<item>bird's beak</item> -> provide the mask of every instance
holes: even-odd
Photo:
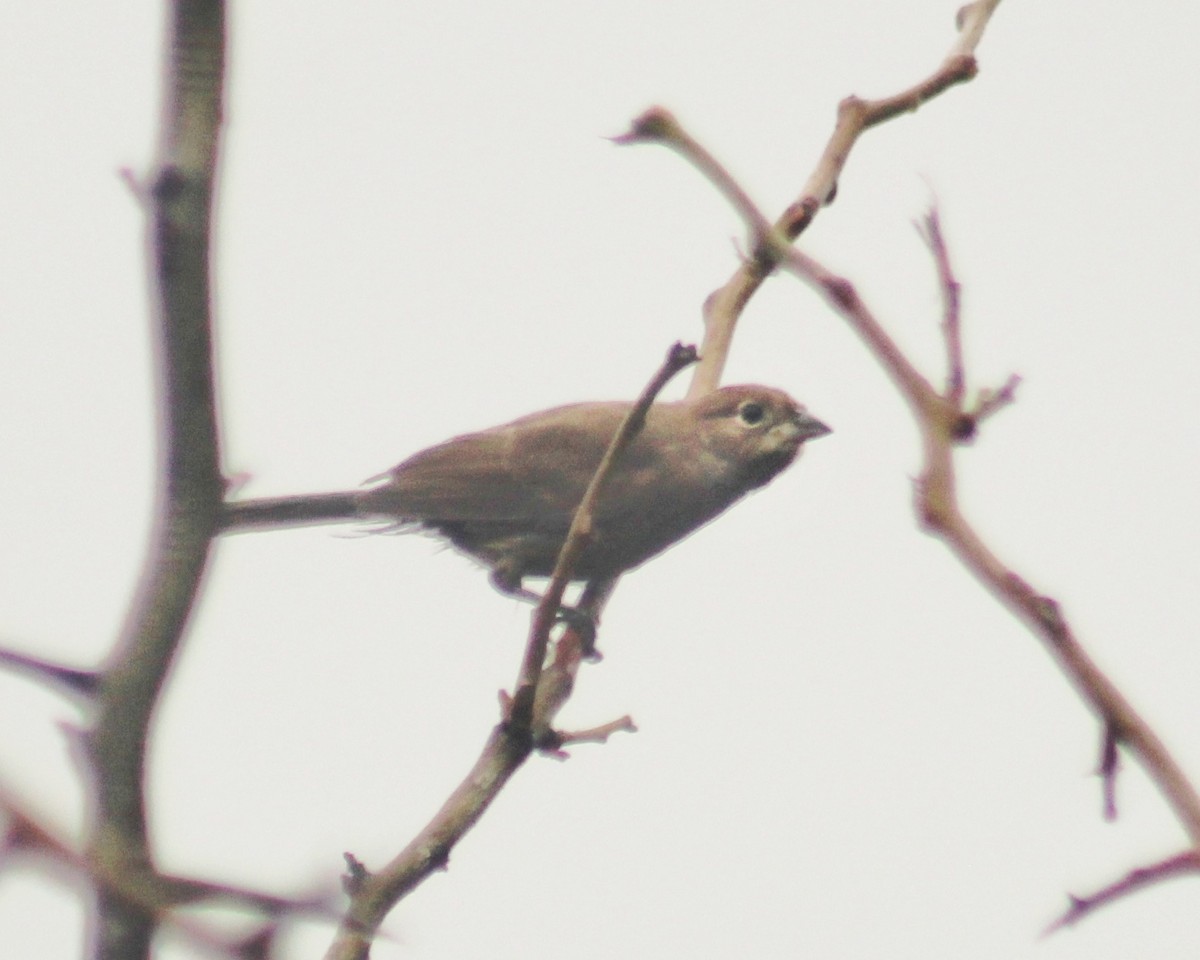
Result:
[[[821,437],[832,432],[831,428],[821,421],[802,411],[793,422],[797,430],[797,438],[800,442]]]

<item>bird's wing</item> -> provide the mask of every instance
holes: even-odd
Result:
[[[364,494],[371,507],[411,520],[534,522],[539,526],[556,527],[567,525],[607,447],[629,407],[626,403],[593,403],[557,408],[479,433],[464,435],[418,453],[389,472],[387,483]],[[615,500],[637,472],[651,468],[655,459],[648,445],[637,444],[625,456],[610,488]]]
[[[389,473],[385,484],[367,493],[366,498],[372,505],[409,520],[515,520],[527,516],[532,508],[531,495],[512,470],[512,437],[501,429],[458,437],[423,451],[400,464]]]
[[[601,493],[594,518],[601,526],[639,522],[688,508],[674,500],[691,501],[707,492],[695,487],[699,478],[695,430],[690,427],[688,411],[681,403],[663,403],[652,405],[642,428],[630,446],[621,454]],[[517,442],[517,461],[523,465],[525,486],[537,490],[539,516],[553,516],[561,526],[568,525],[604,454],[630,408],[630,403],[597,403],[562,409],[563,417],[552,416],[560,411],[537,415],[536,429],[523,429]]]

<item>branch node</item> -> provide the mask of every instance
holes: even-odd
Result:
[[[561,748],[567,744],[574,743],[592,743],[605,744],[612,734],[619,732],[637,733],[637,728],[629,714],[599,726],[577,731],[557,731],[548,729],[539,734],[535,747],[542,755],[561,761],[569,759],[570,754]]]
[[[840,310],[851,312],[855,310],[859,302],[858,295],[852,283],[844,278],[835,276],[829,276],[822,281],[822,285],[830,298]]]
[[[967,82],[977,76],[979,69],[977,58],[973,55],[962,54],[952,57],[948,62],[945,69],[949,83]]]
[[[950,426],[949,435],[953,443],[960,445],[968,444],[974,440],[977,435],[978,421],[977,416],[967,413],[960,413],[953,420]]]
[[[820,200],[809,194],[789,205],[780,218],[778,225],[781,232],[790,240],[795,240],[809,225],[822,205]],[[836,193],[836,185],[826,197],[825,204],[831,203]]]
[[[780,262],[780,252],[777,244],[773,242],[771,236],[761,236],[756,238],[748,265],[758,281],[764,279],[774,272]]]
[[[1061,612],[1060,604],[1054,598],[1044,595],[1039,595],[1034,598],[1033,609],[1036,615],[1042,623],[1048,635],[1054,639],[1058,644],[1067,636],[1067,626]]]
[[[851,94],[840,101],[837,108],[837,115],[839,124],[843,122],[861,124],[867,113],[869,106],[868,102],[856,95]]]
[[[157,201],[161,203],[168,203],[179,198],[183,193],[187,184],[187,178],[181,169],[175,164],[164,164],[157,172],[150,186],[150,195]]]

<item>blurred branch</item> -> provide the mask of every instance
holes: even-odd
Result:
[[[551,728],[553,718],[573,690],[574,678],[589,645],[576,628],[569,628],[556,645],[551,663],[543,669],[552,628],[574,565],[590,539],[594,505],[615,465],[641,429],[650,406],[669,379],[697,359],[694,348],[675,343],[664,362],[616,431],[581,500],[556,562],[553,576],[531,619],[531,629],[513,697],[502,700],[503,721],[494,728],[473,768],[421,832],[378,873],[370,873],[354,855],[346,854],[349,871],[345,886],[350,896],[349,906],[325,960],[365,960],[381,923],[394,906],[436,870],[445,868],[451,851],[483,815],[505,784],[536,748],[552,753],[567,742],[604,742],[612,732],[635,729],[629,717],[577,734],[556,734]],[[589,583],[580,606],[587,611],[598,610],[611,592],[613,582]]]
[[[248,889],[141,871],[126,871],[112,861],[98,861],[78,852],[50,826],[38,820],[8,787],[0,783],[0,814],[6,822],[0,851],[6,857],[21,854],[47,859],[83,878],[96,889],[154,919],[155,923],[168,925],[189,942],[213,952],[239,957],[246,955],[245,944],[219,933],[210,925],[180,915],[176,908],[182,905],[227,904],[256,911],[264,917],[255,936],[271,935],[285,918],[299,914],[329,917],[333,913],[326,896],[316,896],[304,899],[292,899],[270,896]]]
[[[86,671],[68,667],[5,648],[0,648],[0,666],[8,667],[32,677],[45,685],[54,687],[86,702],[90,702],[99,682],[99,674],[93,671]]]
[[[1000,0],[976,0],[960,9],[956,21],[958,35],[940,66],[927,77],[900,93],[876,100],[864,100],[852,95],[839,104],[835,127],[818,162],[797,198],[770,227],[731,176],[680,128],[667,111],[654,107],[634,121],[629,132],[613,139],[620,144],[651,142],[673,148],[701,169],[738,210],[751,229],[753,253],[723,286],[709,295],[704,307],[705,335],[700,351],[702,359],[695,371],[687,397],[699,397],[719,387],[736,325],[746,304],[778,262],[778,244],[773,238],[766,249],[762,241],[777,234],[792,241],[809,226],[822,205],[832,202],[843,169],[858,138],[870,128],[905,113],[914,112],[926,102],[958,84],[972,79],[978,70],[974,54],[987,25]]]
[[[1044,937],[1063,928],[1074,924],[1100,907],[1150,886],[1173,878],[1200,873],[1200,850],[1189,850],[1153,865],[1133,870],[1123,878],[1088,897],[1070,897],[1070,908],[1043,931]]]
[[[148,838],[143,790],[147,739],[153,710],[197,596],[218,522],[222,492],[212,372],[210,256],[211,213],[222,101],[225,41],[224,7],[220,0],[175,0],[169,11],[163,121],[158,155],[147,193],[154,325],[157,338],[155,364],[160,463],[155,522],[140,581],[119,640],[102,673],[97,691],[95,724],[88,741],[96,804],[88,857],[103,874],[157,882]],[[101,884],[95,954],[101,960],[137,960],[148,956],[157,916]]]

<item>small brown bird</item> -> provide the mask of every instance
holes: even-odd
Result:
[[[354,492],[250,501],[228,505],[225,529],[354,520],[389,521],[393,528],[430,530],[491,568],[493,584],[507,593],[521,593],[523,577],[550,575],[583,494],[631,402],[571,404],[534,414],[480,432],[462,435],[418,453],[376,478],[378,485]],[[617,463],[598,502],[591,538],[572,574],[578,580],[611,578],[642,564],[717,516],[751,491],[766,484],[795,460],[803,443],[831,432],[784,392],[760,385],[728,386],[695,400],[653,404],[641,431]]]

